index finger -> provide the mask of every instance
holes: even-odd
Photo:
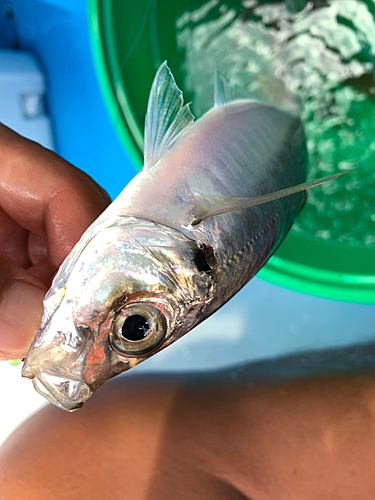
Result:
[[[38,144],[22,137],[5,126],[0,124],[0,206],[13,220],[26,229],[47,239],[50,262],[52,268],[58,267],[70,251],[85,230],[100,214],[111,201],[106,192],[87,175],[51,151],[44,148]]]

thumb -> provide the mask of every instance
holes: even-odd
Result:
[[[43,312],[43,299],[47,290],[45,285],[8,257],[0,252],[0,359],[10,359],[21,358],[26,355],[30,345],[37,332]]]

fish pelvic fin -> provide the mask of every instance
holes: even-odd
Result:
[[[248,198],[237,198],[219,199],[217,198],[210,200],[201,201],[197,204],[195,214],[190,222],[193,226],[212,216],[223,214],[266,203],[288,196],[298,193],[307,189],[315,187],[324,183],[335,179],[343,175],[353,172],[354,169],[339,173],[313,181],[307,182],[265,195]]]
[[[256,97],[252,96],[249,92],[240,87],[236,85],[232,85],[215,69],[214,78],[214,104],[216,107],[220,107],[228,103],[238,100],[243,99],[259,101]]]
[[[150,92],[145,120],[145,129],[144,164],[146,169],[156,164],[165,153],[175,144],[194,122],[194,117],[190,111],[189,104],[183,105],[183,94],[176,84],[176,82],[165,60],[159,68],[155,76]]]

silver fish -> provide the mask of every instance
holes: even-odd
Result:
[[[56,405],[69,411],[80,408],[96,389],[108,379],[133,367],[180,338],[222,306],[259,271],[281,242],[304,203],[306,188],[324,181],[305,184],[307,157],[305,136],[300,120],[274,107],[244,98],[236,99],[237,91],[217,74],[215,88],[215,106],[195,122],[188,105],[183,106],[183,98],[167,65],[163,63],[156,74],[150,94],[145,124],[145,165],[118,197],[87,230],[60,268],[44,301],[44,313],[40,327],[23,366],[23,376],[32,379],[36,390]]]

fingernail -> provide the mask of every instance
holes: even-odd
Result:
[[[46,292],[42,289],[27,283],[18,283],[7,292],[0,306],[0,351],[11,359],[25,356],[32,341],[38,329],[43,311],[43,306],[42,302]]]

